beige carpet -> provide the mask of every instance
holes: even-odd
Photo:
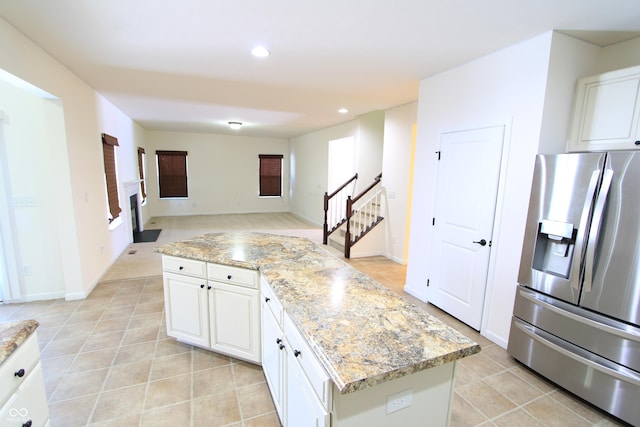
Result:
[[[155,252],[155,248],[164,244],[186,239],[208,233],[217,232],[239,230],[260,232],[308,238],[312,241],[320,244],[322,240],[322,229],[306,222],[289,213],[266,213],[258,214],[206,215],[171,217],[153,217],[144,227],[148,229],[155,228],[162,229],[157,241],[148,243],[131,243],[115,262],[102,277],[101,281],[119,280],[162,275],[161,255]]]

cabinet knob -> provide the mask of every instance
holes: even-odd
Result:
[[[297,357],[302,353],[298,350],[294,350],[294,356]]]
[[[211,288],[213,287],[209,285],[207,288],[209,290],[213,289]]]
[[[14,376],[19,377],[23,377],[25,374],[25,370],[21,368],[22,369],[20,369],[14,373]]]
[[[185,268],[183,266],[179,266],[179,270],[183,270]]]
[[[200,287],[202,289],[204,289],[205,285],[203,284],[201,284]]]
[[[31,421],[33,420],[29,420],[27,421],[21,425],[23,426],[21,427],[31,427],[33,422]]]
[[[269,297],[265,297],[265,302],[269,302],[270,300],[270,298]]]
[[[283,350],[285,348],[284,344],[280,344],[279,347],[280,350]]]
[[[232,276],[233,275],[228,275],[227,278],[229,280],[231,280]]]
[[[633,143],[636,145],[640,145],[640,140],[638,140]]]
[[[277,345],[278,343],[279,345],[282,341],[282,339],[278,338],[276,340]]]

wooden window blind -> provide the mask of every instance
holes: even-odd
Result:
[[[282,196],[282,163],[283,155],[259,155],[259,196]]]
[[[161,151],[156,151],[158,168],[159,188],[159,197],[162,198],[188,197],[187,174],[187,151]]]
[[[138,160],[139,176],[141,181],[140,184],[141,193],[143,203],[146,199],[147,195],[146,196],[145,181],[144,165],[145,157],[145,149],[138,146],[137,153]]]
[[[119,216],[121,209],[119,205],[118,186],[116,170],[115,153],[115,147],[119,145],[116,137],[114,137],[103,133],[102,137],[103,155],[106,181],[108,205],[110,214],[109,223],[115,220]]]

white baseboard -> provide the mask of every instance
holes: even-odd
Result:
[[[26,295],[21,299],[25,302],[42,301],[44,300],[59,299],[65,298],[65,294],[64,291],[60,291],[56,292],[51,292],[36,294]]]
[[[68,301],[84,299],[88,296],[88,293],[84,292],[78,292],[76,293],[68,293],[64,295],[65,300]]]
[[[424,302],[428,302],[424,293],[405,285],[404,290],[407,293],[415,297]]]
[[[407,264],[405,259],[391,255],[392,254],[386,253],[388,254],[384,255],[386,258],[390,259],[395,262],[402,265],[406,265]]]
[[[498,345],[503,348],[506,349],[508,344],[508,339],[504,339],[503,337],[499,336],[492,332],[491,331],[483,330],[482,332],[481,330],[481,335]]]

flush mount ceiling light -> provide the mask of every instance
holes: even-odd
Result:
[[[242,122],[229,121],[228,123],[231,129],[236,130],[240,129],[242,126]]]
[[[338,111],[339,113],[344,114],[348,113],[348,109],[346,108],[340,108]]]
[[[270,55],[270,51],[266,49],[266,48],[262,46],[257,46],[259,47],[256,47],[251,51],[252,55],[256,56],[257,57],[262,58],[266,57]]]

